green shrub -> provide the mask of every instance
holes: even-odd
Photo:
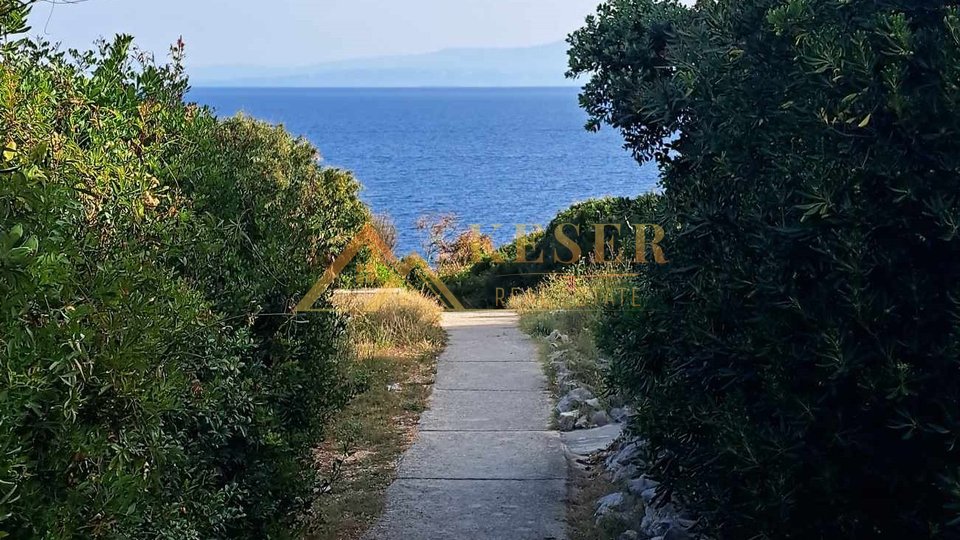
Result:
[[[174,64],[161,68],[129,54],[130,37],[120,37],[97,52],[69,57],[42,43],[11,42],[3,48],[0,84],[0,299],[0,536],[59,538],[154,538],[273,537],[291,535],[298,510],[311,501],[315,479],[307,458],[327,419],[357,390],[343,360],[343,321],[333,314],[289,315],[289,309],[320,274],[329,255],[340,250],[368,215],[356,197],[358,185],[347,173],[317,166],[315,149],[280,130],[243,118],[217,122],[209,112],[182,102],[186,84],[178,63],[183,49],[174,48]],[[0,22],[18,19],[5,10],[20,2],[0,2]]]
[[[675,491],[708,519],[708,528],[724,538],[957,538],[960,503],[960,378],[960,228],[960,162],[960,14],[956,6],[936,2],[763,0],[700,2],[690,10],[670,1],[610,0],[570,40],[571,75],[590,74],[581,99],[593,122],[619,127],[638,159],[656,159],[663,169],[663,220],[677,225],[667,233],[668,267],[650,269],[644,310],[610,313],[600,338],[614,356],[613,382],[633,394],[638,406],[637,430],[650,440],[650,457],[666,491]]]

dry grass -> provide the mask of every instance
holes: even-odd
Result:
[[[357,365],[369,388],[354,399],[330,426],[324,444],[315,451],[315,462],[328,484],[308,516],[306,538],[323,540],[358,539],[383,511],[384,492],[394,478],[399,457],[413,443],[420,414],[425,409],[435,375],[436,358],[444,344],[445,335],[439,325],[441,309],[435,302],[419,294],[406,291],[383,291],[373,294],[337,294],[334,303],[338,308],[350,314],[349,331],[358,351]]]
[[[614,540],[628,527],[615,517],[604,518],[598,521],[595,516],[597,499],[618,490],[602,472],[602,465],[599,458],[588,459],[570,467],[570,476],[568,482],[568,493],[566,517],[568,537],[572,540]]]
[[[372,294],[341,292],[334,296],[333,303],[337,309],[350,315],[350,328],[351,338],[358,347],[361,356],[370,356],[394,349],[407,351],[430,345],[442,339],[442,331],[438,326],[443,309],[436,301],[422,294],[402,289],[383,289]]]

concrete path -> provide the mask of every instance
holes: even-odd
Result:
[[[446,313],[442,324],[449,334],[448,347],[438,360],[438,371],[429,409],[422,415],[418,439],[401,460],[397,479],[388,490],[385,514],[365,537],[372,540],[469,539],[564,539],[564,502],[567,470],[563,446],[557,432],[548,430],[551,413],[551,402],[534,343],[517,328],[517,316],[507,311]]]

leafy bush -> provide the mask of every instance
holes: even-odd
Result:
[[[581,99],[595,126],[605,122],[621,130],[638,159],[657,159],[663,170],[663,209],[670,266],[650,269],[644,310],[610,313],[600,337],[615,357],[613,382],[631,392],[639,404],[638,430],[650,440],[650,457],[666,491],[676,491],[709,519],[709,528],[724,538],[957,538],[960,503],[960,378],[960,238],[958,232],[960,168],[960,10],[938,2],[763,0],[701,2],[689,10],[672,1],[610,0],[570,40],[571,75],[590,74]]]
[[[14,40],[4,47],[0,76],[0,288],[0,379],[0,536],[60,538],[87,537],[148,538],[277,537],[290,533],[298,509],[309,503],[315,479],[303,459],[318,439],[325,421],[357,390],[342,360],[344,321],[332,314],[289,316],[289,308],[319,275],[330,253],[338,252],[368,215],[356,197],[357,183],[346,173],[317,166],[315,149],[277,129],[242,118],[219,122],[207,111],[182,103],[186,85],[179,63],[183,48],[175,48],[172,66],[156,66],[129,53],[130,38],[121,36],[98,52],[68,56],[43,45]],[[0,22],[18,19],[21,2],[0,2]]]

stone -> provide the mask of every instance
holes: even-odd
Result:
[[[576,411],[572,411],[568,412],[564,412],[559,414],[557,418],[557,426],[560,431],[570,431],[574,430],[579,413]]]
[[[561,439],[567,448],[568,452],[578,455],[585,456],[607,448],[622,435],[622,426],[618,424],[609,424],[611,425],[583,430],[565,432],[561,434]]]
[[[687,531],[678,525],[674,524],[667,530],[663,536],[663,540],[691,540],[691,535]]]
[[[614,473],[612,479],[613,483],[619,483],[630,478],[635,476],[638,472],[637,466],[633,464],[627,464],[618,468]],[[628,489],[629,492],[629,486]]]
[[[387,391],[392,392],[399,392],[402,390],[402,386],[398,383],[394,383],[386,386]]]
[[[606,515],[613,511],[618,511],[622,509],[626,502],[625,494],[621,492],[614,492],[599,499],[596,504],[597,509],[595,513],[595,517],[601,517]]]
[[[610,420],[608,416],[604,411],[600,410],[595,412],[591,415],[590,420],[592,425],[601,427],[606,425],[610,423]]]
[[[634,411],[630,407],[625,406],[621,407],[615,407],[609,410],[609,416],[616,422],[629,422],[630,417],[634,415]]]
[[[594,398],[594,394],[589,390],[581,387],[574,390],[568,394],[583,402],[590,400]]]
[[[639,532],[632,530],[628,530],[623,532],[618,536],[618,540],[639,540]]]
[[[588,390],[584,388],[577,388],[570,391],[559,400],[556,406],[557,411],[560,413],[568,412],[579,409],[586,400],[593,399],[593,394]]]
[[[569,412],[578,411],[579,407],[579,401],[567,394],[558,401],[556,407],[557,412],[562,414]]]
[[[639,455],[640,449],[640,440],[635,440],[631,442],[624,443],[616,453],[610,455],[605,462],[608,469],[613,470],[623,466],[633,460]]]
[[[588,429],[592,427],[589,417],[585,415],[578,417],[575,423],[575,429]]]
[[[656,496],[656,488],[652,487],[645,490],[641,492],[640,496],[642,500],[643,500],[645,504],[650,505]]]
[[[603,408],[598,398],[591,398],[593,399],[588,399],[584,401],[584,405],[589,407],[594,410],[599,410]]]
[[[563,334],[558,330],[554,330],[548,337],[547,335],[546,341],[556,348],[561,344],[565,344],[569,343],[570,339],[567,335]]]
[[[639,476],[641,477],[632,479],[627,482],[627,490],[633,495],[638,497],[645,491],[652,488],[656,488],[659,484],[659,483],[644,476]]]

